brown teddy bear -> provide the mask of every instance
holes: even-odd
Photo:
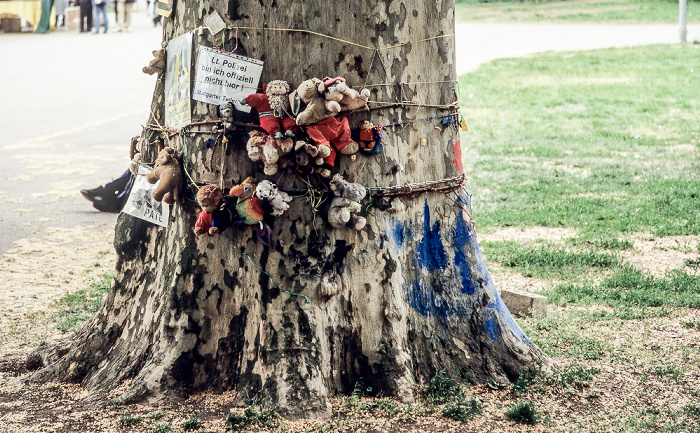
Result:
[[[155,161],[154,169],[146,176],[146,180],[151,184],[155,184],[160,180],[158,187],[153,191],[152,195],[153,199],[159,202],[163,201],[168,204],[172,204],[176,201],[180,201],[180,194],[183,182],[183,175],[180,163],[182,157],[182,153],[170,147],[166,147],[160,151]]]
[[[311,125],[330,117],[337,115],[340,111],[340,104],[335,101],[325,99],[322,93],[319,89],[326,89],[322,81],[317,78],[312,78],[301,83],[294,92],[291,93],[289,97],[293,113],[296,117],[296,121],[297,125],[302,126]],[[302,103],[307,106],[302,110]]]
[[[166,65],[166,53],[164,49],[151,51],[154,58],[150,62],[148,66],[141,68],[143,72],[149,75],[156,73],[160,75],[165,69]]]
[[[367,102],[370,94],[369,90],[364,88],[359,93],[346,84],[346,80],[342,77],[330,78],[326,77],[319,86],[319,91],[323,93],[326,100],[330,100],[338,102],[341,112],[346,111],[352,111],[358,109],[367,109]]]

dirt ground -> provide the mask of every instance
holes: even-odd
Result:
[[[513,393],[513,387],[473,386],[468,389],[469,396],[478,398],[483,407],[482,414],[464,423],[441,416],[441,409],[423,403],[407,406],[387,398],[372,399],[340,397],[334,400],[333,420],[275,421],[269,431],[291,432],[320,431],[367,432],[473,432],[632,431],[648,418],[659,425],[671,423],[672,415],[700,403],[700,329],[680,326],[685,322],[700,323],[700,315],[696,310],[682,309],[664,317],[625,321],[613,330],[594,324],[580,332],[594,339],[602,339],[615,354],[590,361],[586,366],[600,369],[589,388],[547,388],[541,392],[524,396]],[[55,327],[56,300],[65,294],[87,287],[91,279],[113,270],[115,261],[111,229],[77,228],[69,230],[47,230],[30,239],[21,241],[0,260],[0,328],[0,432],[179,432],[198,425],[198,431],[227,432],[225,419],[233,408],[234,394],[198,394],[178,403],[154,406],[107,404],[96,405],[85,390],[74,384],[49,383],[27,386],[18,381],[26,374],[23,365],[24,358],[34,347],[66,337]],[[697,259],[698,237],[656,238],[640,233],[634,239],[634,250],[624,253],[626,261],[657,275],[678,267],[687,259]],[[540,239],[562,241],[576,232],[570,230],[535,228],[525,230],[509,228],[497,232],[480,234],[480,240],[514,240],[525,243]],[[493,263],[488,264],[499,286],[535,292],[546,286],[545,282],[501,269]],[[533,426],[514,423],[506,418],[505,411],[512,403],[534,399],[542,420]],[[549,317],[555,322],[568,308],[550,306]],[[255,425],[247,431],[262,430]]]

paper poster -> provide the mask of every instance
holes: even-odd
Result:
[[[219,105],[229,101],[233,102],[237,111],[250,112],[250,107],[246,105],[241,105],[240,101],[257,90],[264,62],[257,60],[233,54],[228,54],[220,52],[208,47],[200,46],[196,68],[196,78],[194,86],[193,100]]]
[[[135,177],[134,183],[127,201],[122,210],[122,212],[167,228],[169,217],[169,205],[164,203],[155,201],[152,197],[152,193],[161,181],[159,181],[155,184],[148,184],[145,175],[152,171],[144,167],[139,167],[139,175]]]
[[[192,34],[188,33],[170,41],[166,49],[167,55],[166,62],[165,85],[165,120],[166,126],[173,128],[179,128],[191,122],[190,87],[191,51],[192,43]]]

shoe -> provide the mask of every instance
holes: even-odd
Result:
[[[117,213],[121,211],[121,208],[114,199],[110,200],[106,199],[102,197],[98,196],[93,201],[93,207],[98,210],[102,212]]]
[[[85,198],[90,201],[94,201],[97,197],[102,197],[105,193],[105,189],[101,186],[98,187],[93,189],[85,190],[81,190],[80,192],[83,196]]]

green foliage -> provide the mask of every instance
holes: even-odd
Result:
[[[235,412],[229,413],[225,421],[231,431],[239,431],[249,426],[255,425],[262,428],[276,427],[279,423],[278,404],[273,405],[267,404],[263,401],[254,398],[249,402],[249,406],[244,409],[243,414],[239,414]]]
[[[542,276],[556,275],[561,276],[580,273],[591,268],[611,268],[619,263],[617,257],[611,254],[588,251],[578,252],[567,251],[562,249],[545,246],[537,248],[529,248],[513,244],[510,248],[511,252],[502,260],[502,264],[507,267],[514,267],[528,274]]]
[[[539,415],[536,410],[533,403],[528,401],[517,403],[510,407],[506,412],[506,417],[509,419],[518,423],[527,424],[533,425],[539,422]]]
[[[133,427],[141,423],[143,417],[133,415],[129,413],[124,413],[117,422],[117,426],[120,428],[125,429]]]
[[[433,404],[443,404],[463,397],[464,393],[459,382],[454,379],[447,376],[444,369],[438,371],[428,385],[426,392],[428,401]]]
[[[693,329],[693,328],[697,329],[700,329],[700,321],[684,321],[680,323],[683,327]]]
[[[646,308],[651,307],[679,307],[700,308],[700,280],[696,274],[680,269],[671,271],[663,278],[657,278],[628,266],[621,266],[598,286],[585,286],[573,284],[563,284],[545,292],[551,302],[562,305],[573,304],[589,304],[600,303],[613,307],[618,307],[625,309],[632,307]],[[633,315],[629,318],[639,318]]]
[[[700,214],[697,210],[700,182],[697,158],[692,156],[700,141],[695,121],[700,115],[700,106],[692,101],[700,100],[700,86],[692,86],[693,71],[700,70],[700,46],[658,46],[546,54],[523,59],[501,59],[489,63],[460,79],[461,106],[471,130],[463,136],[465,166],[469,166],[474,191],[473,212],[481,226],[522,226],[575,227],[587,239],[619,237],[621,233],[647,231],[659,236],[700,234]]]
[[[202,426],[201,422],[197,417],[193,416],[192,417],[182,423],[182,427],[183,431],[199,430]]]
[[[89,287],[72,293],[67,294],[54,303],[58,310],[57,316],[59,320],[57,327],[62,332],[72,332],[76,330],[99,310],[106,295],[110,289],[112,280],[112,276],[108,274],[104,274],[97,279],[92,281]]]
[[[586,1],[534,0],[456,0],[458,21],[469,21],[486,19],[503,22],[520,22],[524,21],[537,22],[596,22],[638,23],[642,22],[653,23],[676,23],[678,19],[678,3],[673,1],[655,0],[608,0]],[[697,22],[700,11],[700,2],[688,0],[688,23]]]
[[[555,372],[549,377],[549,382],[563,387],[567,387],[569,386],[580,389],[589,387],[594,378],[594,376],[601,371],[597,368],[588,368],[580,365],[575,364],[566,366],[560,371]]]
[[[355,383],[352,395],[354,396],[361,397],[365,397],[371,394],[372,392],[372,387],[366,386],[365,387],[364,380],[361,376],[356,383]]]
[[[465,422],[477,415],[481,414],[481,410],[482,410],[480,402],[475,397],[467,400],[463,397],[445,405],[442,412],[443,416],[454,419],[458,421]]]
[[[574,238],[566,240],[574,246],[592,246],[599,250],[626,250],[633,249],[633,243],[628,240],[621,240],[616,238],[602,237],[595,237],[591,238],[583,236]]]

